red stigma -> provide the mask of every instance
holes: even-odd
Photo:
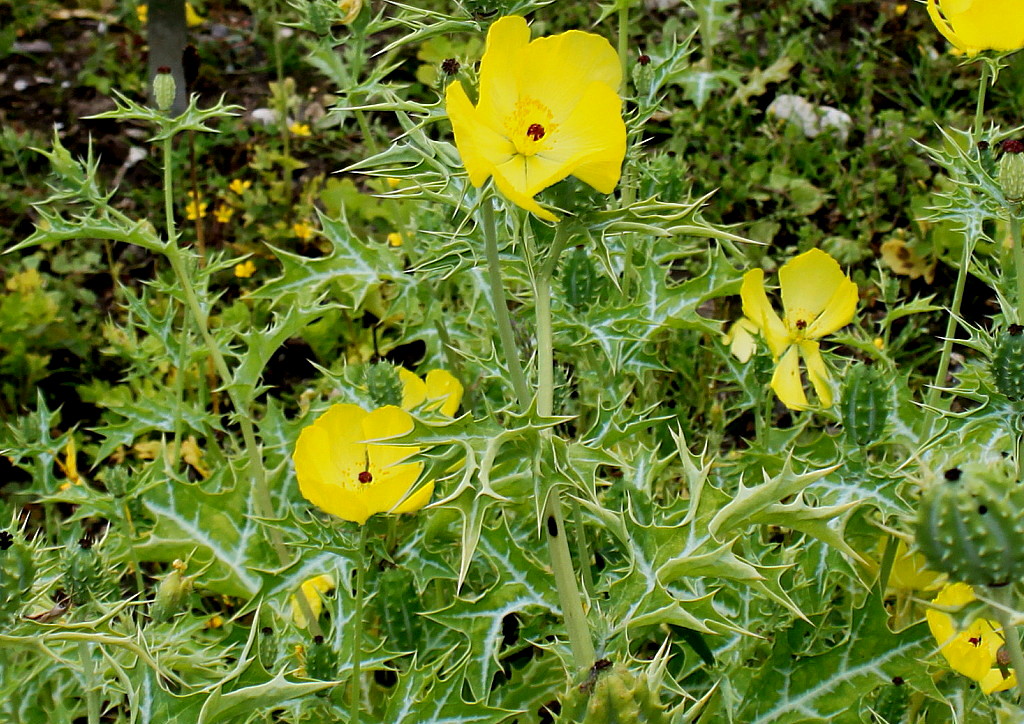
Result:
[[[974,647],[980,646],[981,642],[981,638],[979,637],[971,637],[970,636],[969,641]]]
[[[802,319],[798,319],[795,324],[796,328],[801,331],[805,330],[807,326],[807,322]]]
[[[534,142],[538,141],[545,136],[545,129],[541,124],[535,123],[529,126],[526,133]]]
[[[372,482],[373,478],[371,473],[368,471],[361,471],[358,476],[359,482],[365,484]]]

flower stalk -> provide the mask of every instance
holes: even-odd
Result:
[[[1020,635],[1011,615],[1016,602],[1012,584],[999,587],[990,587],[989,592],[994,604],[989,606],[1002,628],[1006,649],[1009,654],[1013,670],[1017,674],[1016,689],[1018,701],[1024,700],[1024,651],[1021,646]]]
[[[350,724],[358,724],[361,695],[361,670],[365,577],[366,525],[359,525],[359,535],[354,560],[356,568],[354,621],[353,628],[353,640],[352,669],[350,685]]]

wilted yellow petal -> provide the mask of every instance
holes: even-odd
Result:
[[[742,317],[731,325],[729,329],[723,337],[723,343],[730,347],[730,352],[742,363],[747,363],[756,349],[756,336],[758,332],[758,327],[746,317]]]
[[[322,596],[332,591],[335,587],[335,581],[332,575],[322,574],[307,580],[300,587],[301,593],[305,598],[314,619],[318,619],[322,611],[323,605]],[[294,594],[291,598],[292,618],[298,628],[306,628],[308,624],[302,606]]]

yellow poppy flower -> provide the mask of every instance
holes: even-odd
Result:
[[[402,409],[411,410],[427,402],[426,410],[436,410],[446,417],[453,417],[457,411],[462,398],[464,389],[461,383],[447,371],[439,369],[431,370],[423,379],[407,369],[399,367],[397,371],[403,387]]]
[[[238,195],[242,195],[252,186],[252,182],[248,180],[234,179],[229,183],[229,189]]]
[[[997,664],[997,654],[1005,641],[1000,624],[992,620],[977,618],[962,630],[957,630],[953,618],[946,612],[930,608],[925,614],[929,628],[951,668],[978,683],[985,694],[1008,689],[1016,685],[1016,675],[1012,673],[1005,679]],[[963,583],[952,583],[945,586],[931,603],[948,608],[961,607],[977,600],[972,587]]]
[[[521,16],[502,17],[490,27],[480,68],[479,101],[474,107],[459,80],[447,86],[446,103],[457,146],[471,183],[478,188],[492,175],[499,191],[512,202],[550,222],[558,218],[533,200],[538,192],[572,175],[604,194],[610,194],[618,183],[626,147],[626,132],[617,91],[621,77],[620,59],[608,41],[597,35],[575,30],[531,41],[529,27]]]
[[[310,502],[326,512],[361,525],[375,513],[404,513],[419,510],[430,500],[434,486],[432,480],[413,490],[423,468],[423,462],[402,462],[420,451],[420,447],[385,444],[387,440],[402,437],[413,430],[413,420],[407,412],[391,404],[369,412],[354,404],[335,404],[300,433],[293,456],[300,492]]]
[[[314,619],[319,619],[323,606],[323,595],[330,593],[336,586],[334,578],[328,574],[322,574],[309,579],[302,583],[300,587],[301,592],[305,597]],[[308,624],[305,615],[296,595],[292,595],[290,602],[293,620],[298,628],[306,628]]]
[[[792,259],[779,270],[784,319],[780,319],[768,300],[764,286],[764,274],[762,269],[750,270],[744,275],[741,290],[743,312],[763,334],[776,362],[776,368],[771,381],[772,388],[784,405],[793,410],[807,409],[808,404],[801,380],[799,358],[803,357],[809,377],[823,407],[832,405],[828,371],[821,356],[817,339],[834,332],[849,323],[853,318],[858,298],[857,286],[842,271],[838,263],[824,251],[814,249]]]
[[[984,50],[1015,51],[1024,47],[1024,18],[1019,0],[928,0],[928,12],[933,22],[942,35],[960,51],[969,56],[973,56]]]

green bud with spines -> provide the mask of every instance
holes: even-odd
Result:
[[[953,580],[973,585],[1000,586],[1024,579],[1024,517],[1019,512],[1024,509],[1024,487],[1017,478],[1014,464],[1004,459],[993,464],[976,462],[946,471],[943,479],[931,485],[922,495],[916,526],[916,543],[931,569],[948,574]]]
[[[840,407],[846,436],[858,446],[868,446],[883,439],[890,417],[890,412],[895,406],[892,393],[892,386],[885,377],[884,371],[875,365],[859,364],[850,367],[843,383],[842,401]]]
[[[22,605],[30,595],[35,578],[36,570],[31,548],[9,531],[3,530],[0,533],[0,623],[17,614]]]
[[[872,710],[879,718],[873,721],[884,722],[902,722],[909,706],[909,698],[911,687],[907,686],[902,677],[897,676],[892,679],[892,683],[879,688],[872,704]]]
[[[588,671],[582,683],[572,687],[562,700],[562,710],[557,721],[576,724],[668,724],[669,718],[656,690],[652,689],[646,673],[635,674],[622,664],[613,664],[605,658],[595,663]]]
[[[154,620],[162,622],[167,620],[175,614],[184,610],[186,601],[193,589],[193,577],[183,575],[187,565],[179,560],[175,560],[172,565],[172,569],[160,582],[151,610],[151,615]]]
[[[393,405],[401,406],[403,395],[403,387],[396,368],[389,362],[370,363],[365,369],[365,379],[367,391],[374,405],[379,406]]]
[[[157,71],[153,79],[153,97],[159,110],[165,112],[170,110],[174,102],[176,94],[176,83],[170,68],[166,66],[161,66]]]
[[[579,311],[585,311],[596,301],[600,287],[601,280],[595,264],[584,246],[579,245],[567,257],[562,267],[561,282],[564,296],[569,305]]]
[[[305,665],[307,676],[312,679],[324,681],[334,680],[338,673],[338,663],[336,654],[323,636],[317,635],[306,649],[305,656]]]
[[[1006,330],[999,335],[992,352],[991,370],[997,390],[1011,400],[1019,400],[1024,399],[1024,327],[1017,324],[1011,324]]]
[[[107,578],[104,563],[90,538],[86,537],[65,549],[63,560],[63,584],[68,597],[75,606],[84,605],[92,600],[106,600],[112,592],[111,582]]]

